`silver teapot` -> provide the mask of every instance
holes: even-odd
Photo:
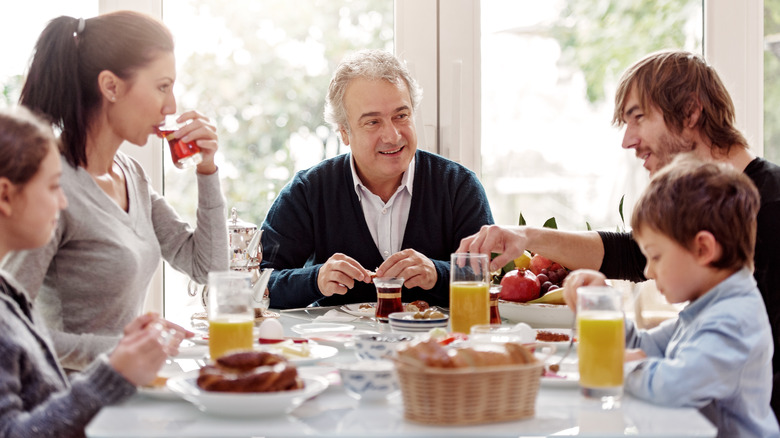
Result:
[[[231,216],[227,222],[228,235],[229,239],[230,259],[229,269],[235,271],[250,272],[252,277],[253,296],[256,308],[262,311],[268,308],[270,301],[267,285],[272,269],[266,269],[260,270],[259,266],[262,259],[262,246],[260,241],[262,234],[262,230],[258,231],[257,225],[242,220],[237,217],[237,210],[234,206],[231,210]],[[208,300],[208,285],[201,286],[191,280],[188,285],[188,292],[190,296],[197,296],[198,289],[202,287],[201,293],[201,301],[205,310]]]

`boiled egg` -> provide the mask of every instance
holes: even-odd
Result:
[[[277,339],[282,340],[284,337],[284,331],[282,326],[280,322],[276,319],[268,318],[263,321],[260,325],[258,330],[258,334],[259,338],[268,339]]]

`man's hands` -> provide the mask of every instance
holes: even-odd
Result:
[[[320,291],[324,296],[331,296],[335,294],[342,295],[346,294],[348,290],[353,288],[355,281],[362,281],[367,283],[371,281],[371,273],[363,267],[354,259],[341,253],[336,253],[327,260],[322,266],[319,271],[317,279],[317,284]]]
[[[405,288],[420,287],[425,290],[430,290],[435,286],[438,276],[435,266],[431,260],[422,254],[412,249],[405,249],[393,255],[383,262],[381,266],[377,269],[376,276],[387,277],[403,277]],[[317,279],[317,284],[320,291],[324,296],[331,296],[335,294],[343,295],[353,288],[356,281],[371,282],[372,273],[362,266],[355,259],[340,253],[336,253],[325,262],[320,269]]]
[[[429,258],[418,252],[412,249],[406,249],[392,255],[380,265],[376,273],[376,277],[400,277],[404,278],[404,286],[407,288],[420,287],[425,290],[429,290],[433,288],[437,282],[438,276],[435,266]]]

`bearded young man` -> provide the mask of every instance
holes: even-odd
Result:
[[[649,55],[628,68],[621,78],[616,95],[613,124],[626,127],[622,147],[632,149],[652,176],[680,153],[686,152],[706,161],[724,162],[745,173],[755,184],[761,196],[761,204],[757,219],[757,234],[754,261],[754,276],[765,303],[773,332],[774,348],[777,352],[780,327],[780,234],[775,228],[780,221],[780,167],[756,156],[750,149],[744,137],[735,126],[735,111],[731,98],[715,70],[698,55],[682,51],[665,51]],[[530,227],[506,227],[493,225],[483,227],[480,232],[463,240],[457,252],[502,253],[491,262],[491,269],[496,269],[519,255],[526,249],[550,258],[571,269],[598,269],[609,278],[642,281],[646,279],[643,273],[646,261],[631,233],[597,232],[570,232]],[[780,406],[780,353],[773,357],[774,384],[772,407],[776,415]]]

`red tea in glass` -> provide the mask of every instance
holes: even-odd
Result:
[[[185,142],[174,137],[174,132],[178,129],[174,128],[160,127],[156,129],[158,136],[167,140],[169,144],[173,163],[176,167],[181,169],[199,164],[202,160],[201,150],[194,141],[190,142]]]
[[[499,305],[499,297],[501,289],[501,285],[491,285],[489,291],[490,303],[490,324],[501,324],[501,316],[500,318],[498,303]]]
[[[402,296],[402,287],[405,279],[398,277],[389,277],[384,278],[375,278],[373,281],[377,290],[377,298],[376,319],[380,322],[386,323],[390,320],[388,318],[391,313],[403,311]]]

